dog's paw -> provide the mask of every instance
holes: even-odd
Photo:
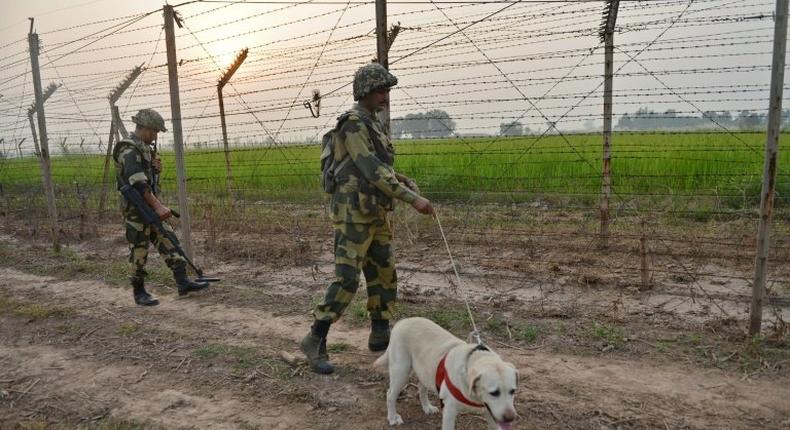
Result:
[[[424,413],[427,415],[431,415],[436,414],[440,412],[439,408],[433,405],[428,405],[427,408],[423,408]]]
[[[389,417],[388,419],[390,426],[393,426],[402,425],[404,422],[400,415],[396,413],[393,417]]]

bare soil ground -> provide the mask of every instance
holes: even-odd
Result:
[[[297,344],[310,325],[309,311],[331,278],[330,239],[323,226],[268,225],[259,236],[224,228],[220,238],[212,228],[200,228],[197,243],[219,251],[203,257],[201,263],[224,280],[209,291],[178,298],[161,260],[151,252],[152,287],[162,304],[152,308],[134,306],[124,272],[125,249],[120,232],[108,227],[84,242],[71,235],[69,247],[58,255],[20,223],[7,223],[0,248],[0,428],[385,429],[386,376],[370,368],[377,355],[366,351],[368,328],[364,313],[364,288],[343,319],[331,329],[330,350],[339,371],[329,377],[312,374],[300,359]],[[775,316],[762,339],[748,339],[744,333],[749,284],[735,278],[734,247],[723,246],[702,264],[692,258],[663,260],[664,272],[654,270],[651,291],[637,288],[630,243],[615,244],[603,267],[586,249],[563,249],[564,239],[485,233],[449,228],[483,338],[507,360],[516,364],[523,378],[518,395],[519,429],[719,429],[790,428],[790,345],[784,320],[788,318],[787,292],[770,297]],[[464,338],[470,330],[456,284],[436,236],[426,236],[419,227],[405,223],[399,230],[401,281],[399,317],[425,315]],[[436,429],[440,418],[423,416],[412,385],[399,402],[406,429]],[[460,429],[483,429],[483,420],[471,415],[460,418]]]

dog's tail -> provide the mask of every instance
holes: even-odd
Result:
[[[373,367],[382,370],[386,370],[386,369],[388,365],[388,349],[373,363]]]

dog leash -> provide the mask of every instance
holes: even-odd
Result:
[[[483,344],[478,330],[469,304],[467,292],[461,279],[458,271],[444,231],[437,212],[434,208],[434,217],[437,223],[443,240],[450,259],[451,264],[459,286],[462,292],[462,296],[473,331],[472,333],[478,345],[482,345]]]

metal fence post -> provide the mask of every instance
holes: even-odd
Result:
[[[195,258],[192,249],[191,224],[186,184],[187,179],[185,170],[183,137],[178,76],[178,62],[176,54],[174,23],[178,20],[172,5],[164,5],[165,36],[167,53],[171,109],[171,117],[177,179],[177,188],[181,220],[180,224],[181,232],[181,241],[185,252],[191,258]],[[180,19],[178,25],[181,26]]]
[[[51,175],[50,156],[44,108],[44,95],[42,90],[39,63],[39,50],[40,46],[39,41],[38,34],[33,31],[33,20],[31,17],[30,22],[30,29],[28,37],[31,66],[36,104],[36,110],[40,141],[40,162],[51,228],[53,247],[56,252],[60,252],[59,228],[54,186]]]
[[[600,239],[602,248],[607,248],[609,239],[609,222],[610,218],[609,209],[611,190],[611,159],[612,107],[613,77],[614,31],[619,5],[619,0],[610,0],[605,11],[600,35],[605,45],[604,103],[603,108],[603,149],[602,172],[602,189],[600,207]]]
[[[759,335],[761,328],[763,299],[766,281],[771,222],[773,213],[774,197],[778,156],[778,141],[780,136],[784,77],[785,55],[787,36],[788,12],[788,0],[777,0],[776,5],[774,40],[771,84],[763,179],[761,195],[761,208],[757,239],[757,245],[749,330],[751,336]]]

